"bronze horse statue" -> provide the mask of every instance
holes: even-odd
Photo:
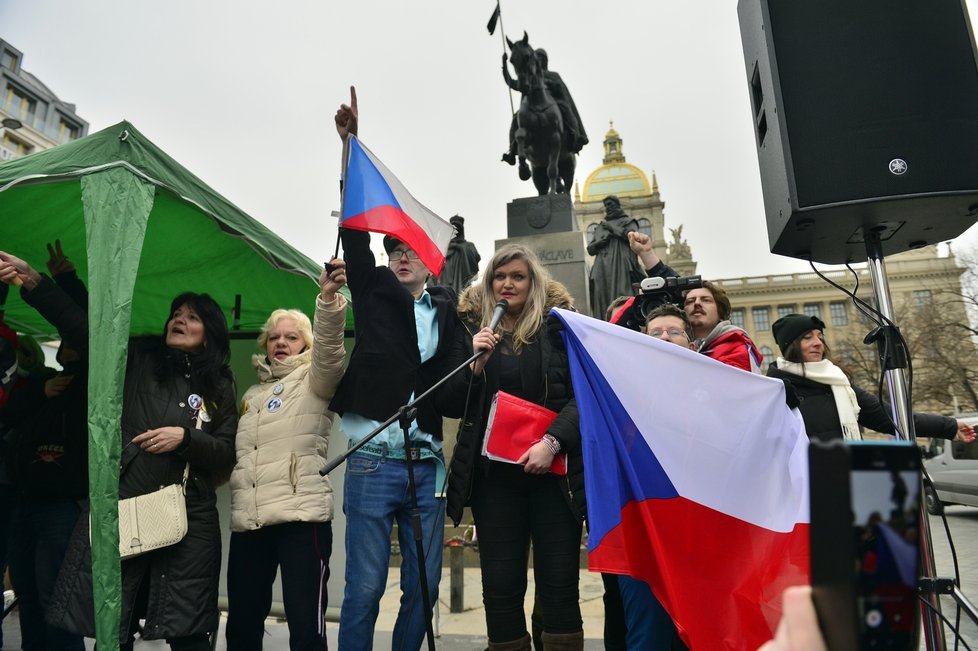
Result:
[[[516,153],[519,158],[519,174],[521,179],[525,180],[531,177],[539,195],[568,193],[573,183],[576,161],[569,133],[565,130],[560,108],[547,87],[545,72],[528,40],[528,36],[525,31],[523,38],[515,43],[506,38],[511,54],[510,60],[517,74],[517,80],[513,82],[506,67],[506,54],[502,55],[504,77],[509,85],[522,93],[520,107],[515,116],[515,131],[511,130],[511,138],[516,142]]]

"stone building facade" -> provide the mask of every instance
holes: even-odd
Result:
[[[38,78],[23,68],[23,52],[0,38],[0,126],[0,162],[53,147],[87,135],[89,124],[75,113],[75,105],[61,100]]]
[[[958,264],[947,247],[930,246],[888,257],[885,262],[889,288],[897,322],[909,343],[915,378],[914,409],[945,413],[978,410],[978,370],[972,379],[969,368],[978,369],[978,356],[969,328],[968,303],[978,305],[978,287],[962,286],[962,276],[968,270]],[[770,327],[781,316],[792,312],[818,315],[826,324],[826,335],[834,360],[848,370],[857,384],[875,393],[880,370],[875,345],[863,345],[863,338],[875,325],[855,307],[846,295],[813,272],[715,279],[729,295],[733,307],[732,322],[749,332],[765,359],[765,367],[779,355]],[[575,185],[574,207],[581,230],[587,234],[604,216],[603,198],[610,194],[618,195],[625,212],[638,220],[644,231],[651,236],[656,253],[683,276],[695,274],[697,265],[690,246],[682,237],[682,224],[667,230],[662,199],[654,171],[650,185],[643,171],[625,160],[621,137],[612,126],[605,135],[603,164],[588,176],[581,190]],[[858,297],[873,304],[873,284],[865,264],[852,265],[858,276]],[[829,279],[852,290],[856,280],[848,270],[835,268],[822,273]]]

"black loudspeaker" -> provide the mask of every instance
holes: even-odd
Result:
[[[740,0],[738,7],[771,252],[832,264],[867,259],[865,238],[870,230],[880,236],[884,256],[956,237],[978,220],[978,65],[973,34],[964,0]]]

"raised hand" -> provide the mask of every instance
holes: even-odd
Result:
[[[355,87],[351,85],[350,90],[351,97],[349,105],[343,104],[340,106],[335,115],[334,120],[337,132],[345,143],[349,135],[358,136],[358,107]]]
[[[336,293],[346,282],[346,265],[345,261],[339,258],[331,258],[329,265],[330,269],[324,269],[321,274],[319,282],[321,290],[320,295],[324,302],[332,302],[335,298]]]
[[[62,273],[71,272],[75,271],[75,268],[63,251],[60,239],[56,239],[54,247],[48,242],[47,249],[50,257],[46,263],[47,268],[52,276]]]

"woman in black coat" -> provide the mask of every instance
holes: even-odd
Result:
[[[174,650],[209,651],[208,633],[218,627],[217,595],[221,560],[221,540],[215,493],[218,483],[225,481],[235,461],[234,438],[237,422],[234,386],[229,366],[229,338],[226,320],[219,306],[206,294],[183,293],[173,300],[162,336],[130,340],[121,419],[120,499],[146,494],[182,480],[186,463],[191,464],[186,489],[188,532],[179,543],[122,561],[122,608],[120,648],[130,650],[140,619],[144,619],[142,639],[166,639]],[[88,508],[84,508],[70,542],[47,616],[52,625],[90,637],[95,633]],[[46,276],[42,276],[21,260],[0,251],[0,281],[10,284],[18,277],[23,284],[21,295],[67,338],[88,345],[88,320],[86,314]]]
[[[452,368],[462,363],[478,348],[490,351],[450,381],[446,392],[453,401],[464,402],[473,383],[466,417],[461,427],[449,474],[447,514],[458,526],[464,506],[471,506],[478,532],[485,608],[490,649],[527,650],[531,647],[524,614],[528,547],[533,542],[537,605],[543,614],[543,648],[580,649],[584,643],[578,593],[579,557],[584,505],[583,475],[578,414],[565,350],[551,345],[547,330],[547,314],[551,307],[571,308],[571,298],[563,286],[549,279],[533,251],[519,245],[506,245],[496,252],[481,282],[465,291],[459,301],[459,312],[468,332],[461,331],[450,354]],[[556,418],[513,463],[491,460],[480,453],[492,398],[500,390],[557,413]],[[496,334],[487,327],[496,303],[504,297],[510,303]],[[548,472],[557,452],[567,451],[569,467],[566,477]]]
[[[773,323],[773,335],[783,354],[769,367],[768,375],[786,381],[795,392],[809,438],[819,440],[844,439],[861,439],[860,426],[888,434],[895,434],[895,427],[889,415],[890,407],[868,392],[851,384],[847,375],[827,358],[828,348],[824,341],[824,323],[817,317],[791,313]],[[944,416],[922,413],[913,413],[914,427],[918,436],[971,441],[976,437],[970,425]]]

